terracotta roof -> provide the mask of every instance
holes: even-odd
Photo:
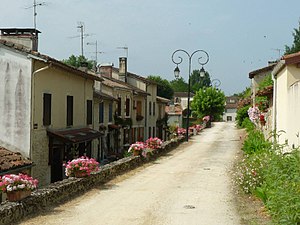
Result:
[[[169,99],[158,96],[156,98],[158,102],[167,103],[171,102],[170,101]]]
[[[151,95],[145,91],[142,90],[134,86],[127,83],[113,78],[103,77],[102,77],[103,79],[102,84],[106,85],[110,87],[117,88],[119,88],[135,92],[142,95]]]
[[[119,100],[110,95],[103,93],[104,92],[94,90],[94,97],[95,97],[105,100],[117,101]]]
[[[25,54],[32,55],[35,60],[37,60],[45,62],[51,65],[56,66],[60,68],[68,71],[75,74],[88,79],[102,81],[102,77],[93,74],[82,71],[72,66],[70,66],[60,61],[43,54],[40,53],[29,49],[22,45],[13,43],[5,40],[0,40],[0,45],[4,46],[8,48],[13,49]]]
[[[22,156],[21,153],[17,152],[13,152],[4,148],[0,146],[0,173],[3,173],[11,171],[9,170],[21,169],[24,167],[30,166],[33,164],[32,161],[29,160]]]
[[[148,84],[158,84],[158,83],[152,80],[136,74],[129,72],[127,72],[127,76],[130,77],[132,77],[140,80]],[[115,67],[112,67],[112,70],[117,73],[119,73],[119,69]]]
[[[188,97],[188,92],[174,92],[174,97]],[[191,92],[190,93],[190,97],[193,97],[195,94]]]
[[[300,52],[295,53],[286,55],[285,55],[281,58],[286,61],[285,62],[286,65],[291,64],[296,64],[300,63]]]
[[[250,79],[254,78],[254,76],[258,75],[260,73],[267,72],[269,72],[267,71],[272,72],[273,68],[275,67],[276,63],[272,64],[268,66],[255,70],[249,73],[249,77]]]

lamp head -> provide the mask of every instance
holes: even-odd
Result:
[[[205,77],[205,71],[203,67],[202,65],[202,67],[199,72],[200,72],[200,77],[203,78]]]
[[[174,75],[176,79],[178,79],[180,75],[180,71],[177,65],[176,68],[174,70]]]

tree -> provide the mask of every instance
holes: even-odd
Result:
[[[193,70],[193,71],[190,77],[190,81],[191,89],[193,92],[197,92],[200,88],[206,87],[210,87],[211,85],[211,81],[210,76],[208,72],[205,72],[205,75],[202,79],[200,76],[200,71],[198,70]]]
[[[209,87],[207,88],[203,88],[196,92],[196,93],[191,104],[191,109],[197,113],[199,118],[203,118],[202,117],[207,115],[211,116],[213,120],[219,120],[223,113],[225,108],[225,96],[223,92],[213,87]]]
[[[165,79],[163,79],[159,76],[150,75],[149,77],[148,75],[148,79],[152,80],[156,82],[157,82],[158,86],[157,87],[157,95],[161,97],[167,98],[168,99],[172,99],[174,94],[174,90],[173,90],[169,81]]]
[[[299,22],[299,26],[297,30],[295,27],[293,35],[294,38],[293,45],[290,47],[286,45],[285,48],[285,54],[290,54],[295,53],[300,51],[300,20]]]
[[[83,63],[87,63],[88,69],[91,69],[95,67],[95,62],[93,60],[89,60],[83,56],[79,55],[81,56],[79,56],[72,55],[67,59],[62,60],[62,62],[68,65],[75,66],[73,67],[79,68]]]
[[[188,92],[188,85],[181,76],[180,78],[179,78],[174,80],[173,80],[170,82],[172,89],[177,92]]]

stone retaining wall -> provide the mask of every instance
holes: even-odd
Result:
[[[104,183],[114,178],[115,177],[133,169],[141,165],[146,162],[154,160],[178,146],[186,138],[180,137],[170,141],[164,142],[162,148],[146,159],[139,156],[135,156],[124,158],[106,165],[100,167],[100,171],[88,177],[82,178],[73,178],[73,177],[57,182],[51,184],[44,188],[39,189],[35,191],[28,197],[18,202],[10,202],[6,201],[0,204],[0,224],[3,225],[13,224],[23,219],[28,215],[40,212],[50,206],[51,207],[75,197],[91,189],[96,186]]]

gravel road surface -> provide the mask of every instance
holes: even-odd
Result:
[[[94,189],[75,199],[21,223],[23,225],[41,224],[46,225],[66,225],[70,224],[89,225],[236,225],[241,223],[233,203],[228,170],[235,155],[239,148],[239,135],[234,123],[214,123],[212,128],[206,129],[199,135],[192,137],[189,142],[182,145],[167,155],[147,165],[121,176],[99,188]]]

